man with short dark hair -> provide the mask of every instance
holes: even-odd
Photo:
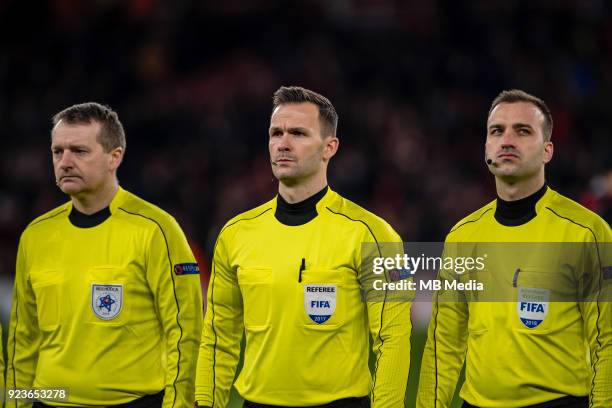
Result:
[[[419,408],[442,408],[450,406],[461,369],[465,361],[465,380],[460,392],[464,408],[477,407],[599,408],[612,407],[612,279],[610,262],[612,233],[608,224],[594,213],[549,188],[545,182],[545,166],[553,157],[551,113],[542,100],[519,90],[503,91],[493,102],[488,116],[485,160],[496,181],[497,199],[457,223],[447,235],[445,250],[454,255],[465,250],[487,259],[484,270],[469,277],[451,276],[448,270],[440,269],[440,277],[447,279],[482,278],[485,291],[481,293],[439,291],[435,295],[427,343],[423,354],[417,404]]]
[[[189,407],[193,406],[195,363],[201,330],[202,306],[198,267],[184,235],[174,218],[159,208],[122,189],[119,185],[116,174],[125,152],[125,134],[117,114],[107,107],[95,102],[71,106],[53,117],[51,147],[56,183],[71,200],[32,221],[22,234],[18,249],[12,313],[8,339],[7,387],[23,389],[42,388],[50,389],[67,388],[67,398],[62,400],[44,398],[34,403],[34,407],[54,406],[157,407]],[[9,406],[31,406],[25,402],[11,402]]]
[[[488,115],[489,118],[496,107],[503,103],[526,103],[531,104],[538,110],[542,120],[541,130],[545,141],[550,141],[551,139],[553,127],[553,121],[551,112],[545,102],[541,99],[521,90],[515,89],[502,91],[492,102]]]
[[[410,357],[410,300],[389,302],[385,291],[364,302],[360,295],[365,285],[362,272],[362,247],[368,244],[382,254],[384,242],[401,247],[401,239],[385,221],[335,193],[327,185],[327,166],[340,145],[336,132],[338,115],[328,99],[312,91],[299,87],[282,87],[275,93],[269,131],[269,151],[273,174],[279,181],[278,195],[271,201],[235,217],[222,228],[215,246],[206,314],[196,378],[196,399],[200,407],[228,407],[229,396],[240,354],[241,338],[246,334],[244,364],[235,384],[247,407],[370,407],[403,407]],[[370,336],[376,357],[372,375],[368,366]]]

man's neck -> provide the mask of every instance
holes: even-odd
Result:
[[[326,176],[325,178],[313,182],[288,186],[282,182],[279,182],[279,193],[286,202],[290,204],[301,202],[322,190],[327,186]]]
[[[506,181],[498,177],[496,179],[496,188],[498,197],[506,201],[515,201],[529,196],[541,189],[545,182],[544,174],[543,174],[527,179],[513,182]]]
[[[78,196],[73,196],[71,197],[73,205],[79,212],[89,215],[97,212],[109,206],[111,202],[118,190],[118,183],[115,182],[93,194],[85,194]]]

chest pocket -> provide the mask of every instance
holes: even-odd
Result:
[[[346,322],[346,304],[347,300],[346,285],[343,273],[337,270],[321,268],[305,269],[302,273],[301,292],[301,296],[297,296],[298,305],[297,306],[301,316],[299,320],[303,326],[317,330],[325,330],[334,329],[342,325]]]
[[[272,268],[238,268],[237,274],[243,299],[244,323],[247,329],[256,331],[265,329],[270,326],[271,305],[270,305],[272,293]]]
[[[61,305],[65,300],[63,283],[65,279],[63,272],[59,269],[34,270],[30,274],[31,285],[35,295],[38,321],[39,327],[42,331],[51,331],[56,329],[60,323],[60,318],[65,305]]]
[[[562,265],[554,269],[549,269],[537,267],[527,267],[518,269],[514,272],[513,281],[514,288],[536,288],[545,290],[549,292],[549,301],[576,301],[581,292],[580,282],[575,277],[576,272],[574,267],[567,265]]]
[[[115,266],[102,266],[92,268],[87,271],[87,300],[88,306],[85,314],[87,323],[100,324],[110,326],[117,326],[124,325],[129,319],[131,302],[130,295],[130,282],[127,269]]]

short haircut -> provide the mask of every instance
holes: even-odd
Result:
[[[281,105],[289,104],[312,103],[318,107],[321,132],[322,136],[336,136],[338,120],[338,114],[329,99],[313,91],[297,86],[282,86],[273,94],[273,111]]]
[[[53,116],[52,121],[54,127],[61,121],[71,125],[80,124],[89,124],[93,122],[98,122],[102,126],[96,140],[102,145],[105,152],[109,152],[115,148],[120,147],[125,151],[126,145],[126,141],[124,129],[116,113],[110,107],[94,102],[88,102],[71,106],[61,111]]]
[[[530,103],[536,106],[544,116],[543,128],[542,128],[545,141],[550,141],[552,135],[553,125],[553,121],[551,113],[547,105],[543,100],[524,91],[517,89],[503,90],[492,102],[488,115],[489,117],[495,107],[501,103],[508,103],[525,102]]]

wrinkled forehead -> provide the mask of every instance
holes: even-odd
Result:
[[[61,120],[52,128],[51,137],[52,146],[54,145],[70,143],[93,143],[98,142],[98,136],[102,126],[97,122],[71,124]]]
[[[535,128],[540,128],[543,126],[545,119],[544,115],[537,106],[529,102],[503,102],[497,105],[491,112],[487,121],[487,126],[500,125],[511,125],[519,123],[528,124]]]

